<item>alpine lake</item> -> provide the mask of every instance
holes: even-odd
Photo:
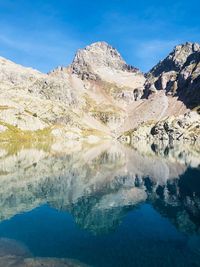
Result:
[[[117,267],[200,267],[200,149],[194,145],[185,144],[169,146],[150,144],[138,144],[133,148],[109,141],[93,145],[88,145],[81,143],[62,145],[56,144],[50,145],[43,143],[22,144],[14,143],[0,143],[0,267],[15,266],[49,266],[53,267],[72,266]]]

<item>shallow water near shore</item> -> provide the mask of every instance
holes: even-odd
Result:
[[[108,141],[95,146],[88,147],[83,145],[60,150],[57,145],[49,149],[43,146],[22,147],[16,150],[9,145],[1,144],[0,150],[0,266],[143,266],[147,267],[154,266],[168,267],[175,266],[200,266],[200,156],[198,148],[185,145],[180,147],[160,148],[151,145],[133,149]]]

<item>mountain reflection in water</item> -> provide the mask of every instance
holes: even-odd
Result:
[[[142,204],[148,204],[163,217],[167,218],[176,229],[185,235],[196,236],[191,246],[195,247],[196,258],[199,257],[200,249],[199,239],[200,229],[200,152],[199,148],[186,145],[170,147],[160,147],[156,145],[139,145],[133,149],[129,147],[107,141],[98,145],[89,147],[83,144],[61,149],[57,146],[50,147],[38,144],[27,148],[23,146],[17,149],[13,148],[12,144],[1,144],[0,149],[0,219],[2,223],[18,214],[23,214],[36,208],[47,204],[48,206],[57,210],[70,213],[78,226],[95,236],[111,234],[115,232],[129,212],[139,209]],[[104,265],[93,264],[97,266],[115,266],[112,264]],[[198,258],[192,266],[198,266]],[[0,223],[0,234],[2,233]],[[127,263],[125,266],[132,266]]]

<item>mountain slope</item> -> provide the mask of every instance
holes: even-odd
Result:
[[[144,88],[145,77],[139,70],[126,64],[116,49],[104,42],[97,42],[83,49],[81,49],[77,52],[71,65],[66,68],[59,68],[50,73],[50,76],[69,80],[73,89],[79,87],[82,94],[82,98],[85,102],[82,107],[85,113],[89,114],[100,122],[109,127],[112,131],[122,125],[127,114],[126,111],[128,106],[132,104],[137,99],[141,98]]]
[[[142,140],[148,140],[151,142],[157,140],[166,140],[170,141],[175,140],[192,140],[199,143],[200,116],[196,113],[196,110],[199,114],[200,100],[200,45],[196,43],[187,43],[185,44],[176,46],[172,52],[163,60],[161,61],[146,74],[145,89],[140,104],[132,108],[128,118],[123,127],[125,135],[122,135],[120,139],[127,140],[134,142],[139,139]],[[176,127],[177,124],[185,125],[185,120],[187,120],[187,127]],[[157,134],[152,134],[153,129],[157,128]],[[163,126],[170,125],[170,131]],[[191,109],[195,112],[193,113],[188,113]]]

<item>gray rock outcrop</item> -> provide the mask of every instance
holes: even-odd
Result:
[[[177,117],[171,116],[162,120],[158,122],[151,121],[146,123],[141,124],[140,126],[132,130],[126,132],[118,138],[123,142],[130,144],[140,140],[150,143],[157,141],[158,142],[166,142],[170,144],[181,141],[182,142],[187,142],[196,143],[194,142],[200,143],[200,122],[199,115],[195,112],[191,112],[183,114]]]
[[[151,88],[155,88],[158,90],[165,90],[168,95],[178,96],[180,100],[184,102],[188,107],[195,107],[199,106],[200,102],[200,45],[197,43],[190,43],[188,42],[184,44],[176,46],[172,52],[163,60],[161,61],[147,73],[146,88],[146,95],[150,94],[152,90]]]
[[[98,43],[94,43],[89,46],[87,46],[83,49],[78,50],[73,61],[71,65],[72,71],[72,72],[76,74],[83,79],[90,79],[94,80],[98,79],[98,75],[96,74],[96,70],[103,67],[122,71],[135,72],[139,72],[139,70],[130,65],[127,65],[117,50],[105,42],[96,42]]]

